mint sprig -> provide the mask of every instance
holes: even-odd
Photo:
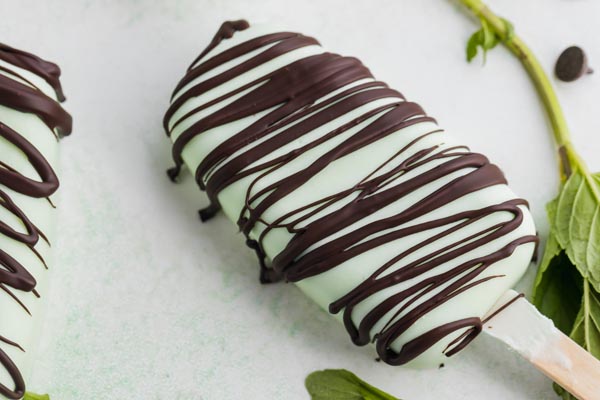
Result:
[[[594,356],[600,359],[600,295],[598,291],[598,274],[600,265],[597,261],[600,229],[600,211],[599,202],[594,191],[598,189],[598,177],[579,170],[573,173],[562,185],[559,195],[546,206],[551,229],[542,260],[534,285],[533,302],[540,311],[552,319],[557,327]],[[555,383],[555,390],[566,400],[576,400],[573,396]]]
[[[476,56],[477,44],[485,50],[495,47],[494,42],[489,39],[482,42],[482,36],[493,34],[497,41],[502,42],[520,61],[534,84],[549,118],[556,147],[561,181],[558,196],[547,205],[550,232],[534,286],[533,302],[540,310],[554,321],[556,326],[593,355],[600,359],[600,175],[589,172],[586,165],[575,150],[570,138],[570,133],[556,94],[550,81],[534,54],[514,32],[512,25],[495,14],[480,0],[460,0],[482,23],[476,40],[472,36],[467,45],[467,59],[473,59],[473,45]],[[576,399],[563,389],[555,385],[556,392],[566,400]]]
[[[30,392],[26,392],[22,400],[50,400],[50,399],[49,395],[45,394],[42,395]]]
[[[557,248],[565,251],[569,259],[583,277],[596,291],[600,291],[600,176],[588,172],[584,165],[579,165],[578,159],[570,163],[575,169],[561,185],[560,193],[553,201],[548,204],[548,215],[551,228],[551,235]],[[556,253],[556,248],[551,252]]]
[[[326,369],[328,370],[315,371],[308,375],[305,381],[305,385],[310,395],[312,400],[400,400],[363,381],[351,372],[344,369]]]

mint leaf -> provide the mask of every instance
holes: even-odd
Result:
[[[400,400],[376,388],[365,382],[349,371],[342,369],[326,369],[328,370],[316,371],[308,375],[305,381],[305,385],[310,395],[312,400]]]
[[[559,244],[554,234],[551,231],[546,243],[542,260],[538,269],[533,291],[532,302],[542,313],[553,320],[557,328],[567,335],[571,332],[576,317],[580,308],[583,293],[581,276]],[[547,204],[548,220],[555,221],[558,201],[553,200]]]
[[[581,305],[582,297],[582,277],[573,265],[564,251],[560,251],[551,257],[546,256],[552,252],[551,246],[557,246],[556,239],[552,235],[546,245],[546,249],[543,260],[538,271],[532,302],[543,314],[552,319],[556,327],[568,336],[570,334]]]
[[[504,39],[501,38],[494,30],[485,19],[480,19],[481,27],[479,30],[472,34],[467,43],[466,50],[467,61],[469,62],[477,56],[478,52],[478,48],[481,47],[483,56],[483,61],[485,65],[487,51],[492,49],[498,45],[502,41],[512,40],[514,34],[514,28],[512,24],[505,19],[500,19],[504,25]]]
[[[494,48],[498,43],[499,39],[495,33],[491,29],[488,23],[484,20],[481,21],[482,29],[481,27],[482,35],[483,40],[481,46],[482,46],[484,59],[486,55],[486,51]]]
[[[586,290],[584,296],[580,310],[578,314],[570,336],[575,341],[595,356],[600,358],[600,302],[599,295],[592,290]]]
[[[498,39],[496,35],[490,29],[488,24],[482,21],[482,28],[474,33],[470,38],[467,44],[466,52],[467,54],[467,61],[471,61],[477,55],[478,51],[478,47],[481,47],[483,54],[483,60],[485,64],[487,51],[495,47],[498,43]]]
[[[584,166],[575,161],[572,173],[563,184],[558,197],[548,204],[547,209],[551,229],[534,287],[533,301],[540,311],[552,319],[557,327],[594,356],[600,359],[600,196],[600,175],[590,174]],[[556,384],[555,391],[565,400],[576,400],[571,394]]]
[[[50,399],[49,395],[45,394],[42,395],[30,392],[26,392],[22,400],[50,400]]]
[[[478,47],[481,40],[479,36],[481,35],[481,31],[476,31],[470,38],[467,43],[466,52],[467,57],[467,61],[469,62],[474,58],[476,57],[478,51],[477,47]]]
[[[557,394],[562,397],[563,400],[578,400],[577,398],[572,395],[558,384],[554,383],[553,386],[554,389]]]
[[[597,175],[590,175],[577,169],[572,174],[565,183],[557,199],[555,217],[551,224],[551,228],[560,248],[564,249],[570,260],[577,268],[582,276],[590,282],[596,291],[600,291],[600,182]]]
[[[570,337],[581,346],[597,358],[600,358],[600,294],[594,291],[589,282],[584,281],[584,292],[581,307],[577,315]],[[555,383],[554,386],[555,391],[565,400],[577,400],[573,395]]]

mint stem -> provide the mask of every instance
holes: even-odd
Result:
[[[521,62],[535,86],[549,118],[558,152],[561,178],[563,182],[569,177],[575,167],[587,173],[587,167],[575,151],[571,141],[569,129],[561,107],[553,87],[547,75],[539,62],[527,45],[515,34],[509,31],[504,20],[495,14],[481,0],[458,0],[465,6],[479,19],[486,22],[504,44]]]

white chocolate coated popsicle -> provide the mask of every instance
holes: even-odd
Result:
[[[329,53],[310,37],[265,26],[250,26],[244,21],[225,22],[209,46],[192,65],[175,90],[164,124],[173,144],[173,156],[177,166],[168,172],[174,180],[184,164],[195,176],[199,186],[208,193],[212,205],[200,214],[206,220],[220,209],[239,226],[262,263],[261,281],[268,282],[282,279],[294,282],[312,299],[343,322],[355,345],[375,344],[379,357],[388,364],[421,367],[437,366],[469,343],[481,331],[481,320],[497,299],[520,279],[529,264],[537,241],[533,222],[525,201],[517,198],[507,185],[502,172],[485,157],[460,145],[417,105],[377,80],[357,59]]]
[[[33,364],[35,347],[40,335],[40,324],[51,261],[50,248],[54,235],[56,210],[54,195],[59,185],[56,170],[59,137],[71,133],[71,117],[59,106],[59,100],[64,100],[59,81],[60,71],[57,66],[28,53],[0,44],[0,398],[19,399],[23,396],[26,388],[25,384]]]

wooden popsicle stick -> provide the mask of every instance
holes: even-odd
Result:
[[[570,371],[565,371],[564,367],[555,363],[549,362],[542,360],[536,362],[532,360],[535,366],[546,375],[561,385],[578,398],[582,400],[596,400],[600,399],[600,362],[567,336],[561,333],[561,338],[558,344],[560,351],[567,355],[571,362],[571,366]]]
[[[483,331],[506,344],[529,361],[539,370],[581,400],[600,400],[600,361],[587,352],[576,343],[557,329],[550,320],[538,312],[536,308],[524,298],[514,291],[510,290],[498,300],[484,321]]]

